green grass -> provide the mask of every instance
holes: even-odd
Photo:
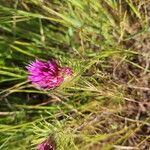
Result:
[[[150,130],[149,119],[149,99],[150,95],[149,82],[150,63],[149,42],[149,29],[148,0],[139,1],[131,0],[61,0],[21,0],[23,1],[15,0],[9,1],[1,0],[0,5],[0,85],[0,149],[7,150],[16,150],[37,149],[37,145],[49,137],[51,137],[55,142],[57,150],[109,150],[114,149],[118,150],[127,149],[131,149],[148,150],[150,143],[149,128]],[[53,57],[58,60],[60,64],[72,67],[74,72],[72,76],[59,87],[53,90],[47,91],[36,89],[27,79],[27,74],[26,65],[36,59],[47,60]]]

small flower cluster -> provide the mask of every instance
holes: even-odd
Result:
[[[27,67],[29,74],[29,75],[28,79],[33,82],[31,83],[41,88],[46,89],[52,89],[61,85],[61,84],[64,80],[65,76],[69,76],[72,75],[72,69],[68,67],[61,67],[57,64],[55,60],[52,59],[48,61],[43,61],[37,60],[28,65]]]
[[[49,138],[47,139],[40,144],[38,146],[38,150],[56,150],[56,146],[54,142],[51,138]]]

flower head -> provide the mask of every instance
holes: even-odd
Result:
[[[28,79],[33,82],[32,83],[41,88],[48,89],[52,89],[60,85],[64,80],[65,76],[68,76],[72,74],[72,69],[68,67],[61,67],[57,64],[55,60],[51,59],[53,60],[45,61],[43,61],[37,60],[28,65],[27,67],[29,74]]]
[[[38,146],[38,150],[56,150],[56,146],[54,140],[51,138],[49,138],[47,139],[40,144]]]
[[[55,150],[53,146],[47,143],[42,143],[38,145],[38,150]]]

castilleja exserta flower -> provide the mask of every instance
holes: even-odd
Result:
[[[56,150],[56,145],[54,139],[53,139],[50,137],[44,141],[40,144],[38,146],[38,150]]]
[[[46,89],[52,89],[61,85],[61,84],[64,80],[65,77],[68,76],[72,75],[72,69],[68,67],[61,67],[57,64],[55,60],[52,59],[48,61],[43,61],[37,60],[28,65],[27,67],[29,74],[28,79],[33,82],[31,83],[41,88]]]

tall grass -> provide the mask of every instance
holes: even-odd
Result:
[[[147,82],[149,74],[149,52],[141,51],[138,48],[140,40],[148,39],[149,32],[149,28],[147,8],[148,1],[120,0],[116,1],[112,0],[70,0],[66,1],[54,0],[21,0],[9,1],[1,0],[0,5],[0,84],[0,145],[0,149],[6,150],[37,149],[37,145],[49,137],[51,137],[56,143],[57,150],[83,150],[136,149],[149,149],[149,137],[148,132],[149,124],[148,105],[144,110],[144,104],[148,103],[146,100],[148,96],[143,100],[143,96],[140,92],[150,91],[148,85],[143,84]],[[53,58],[58,60],[61,65],[66,65],[73,68],[73,76],[59,87],[50,91],[45,91],[37,89],[27,80],[27,74],[26,65],[36,59],[47,60]],[[141,58],[144,62],[146,58],[146,64],[141,62]],[[142,130],[146,125],[146,131]],[[146,135],[140,135],[145,131]],[[143,73],[144,77],[139,75]],[[144,90],[140,88],[148,88]],[[141,119],[138,115],[142,115]],[[143,85],[140,85],[141,81]]]

